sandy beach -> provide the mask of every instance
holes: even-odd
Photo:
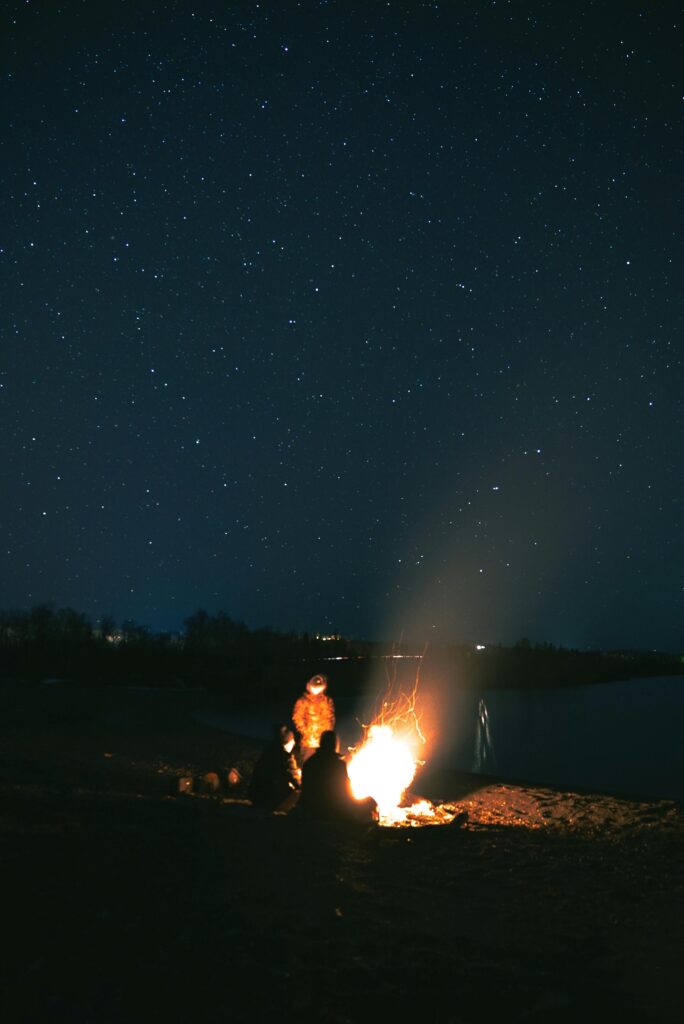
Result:
[[[342,1023],[383,1018],[439,1022],[526,1021],[670,1021],[680,1016],[684,830],[681,808],[671,801],[626,799],[428,771],[416,781],[415,791],[469,816],[459,827],[312,829],[293,816],[265,814],[250,808],[243,789],[260,744],[189,722],[186,697],[86,695],[53,687],[4,687],[5,710],[0,728],[1,842],[5,935],[0,1002],[3,1021],[72,1022],[316,1020]],[[218,793],[205,792],[200,779],[211,770],[223,783]],[[224,784],[229,769],[237,768],[244,782],[231,788]],[[178,795],[181,777],[193,778],[193,793]]]

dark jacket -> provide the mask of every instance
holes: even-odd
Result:
[[[319,748],[304,764],[302,770],[302,788],[299,806],[304,812],[313,817],[330,819],[351,818],[355,817],[355,803],[353,799],[345,762],[336,752]]]
[[[278,740],[272,740],[264,749],[254,768],[248,791],[249,798],[255,806],[274,811],[299,787],[297,766],[293,755],[287,752]]]

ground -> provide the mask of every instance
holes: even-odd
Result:
[[[261,813],[247,805],[242,784],[228,789],[225,775],[235,766],[245,781],[259,744],[191,723],[187,711],[196,696],[5,685],[0,741],[0,829],[5,947],[0,970],[0,1020],[11,1022],[207,1022],[279,1020],[353,1022],[382,1018],[426,1022],[540,1021],[670,1021],[681,1016],[680,960],[683,947],[684,817],[677,804],[576,793],[445,774],[422,775],[416,790],[468,813],[465,825],[416,828],[311,829],[294,817]],[[202,793],[197,780],[215,770],[224,788],[218,794]],[[193,795],[178,795],[179,778],[193,777]]]

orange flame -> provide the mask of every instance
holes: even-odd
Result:
[[[371,796],[377,801],[379,812],[379,824],[386,826],[419,827],[426,825],[447,825],[463,816],[463,811],[455,804],[433,804],[429,799],[421,799],[409,806],[401,806],[406,799],[406,791],[414,779],[426,742],[421,726],[417,705],[420,671],[426,650],[421,657],[411,693],[395,696],[396,672],[388,677],[384,700],[369,726],[364,726],[364,739],[358,748],[351,748],[347,766],[353,794],[358,800]],[[389,663],[395,668],[394,657],[402,657],[396,654]]]
[[[381,819],[395,817],[399,811],[399,805],[406,789],[414,779],[417,763],[408,744],[394,734],[391,726],[375,724],[369,727],[367,739],[354,754],[348,765],[348,772],[354,797],[359,800],[371,796],[376,800]]]
[[[348,764],[348,772],[354,797],[359,800],[371,796],[377,801],[381,824],[397,823],[405,818],[407,811],[400,806],[406,790],[413,780],[419,761],[418,754],[425,742],[416,707],[420,668],[411,693],[393,696],[393,686],[390,680],[381,708],[371,724],[365,728],[365,737],[360,747],[354,750]]]

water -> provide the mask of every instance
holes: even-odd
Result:
[[[514,690],[488,691],[482,697],[466,691],[454,693],[448,707],[441,708],[437,743],[427,753],[428,763],[455,770],[547,785],[585,789],[628,796],[665,797],[684,800],[684,677],[656,677],[615,683],[529,691]],[[282,720],[282,709],[265,709],[259,714],[225,715],[205,710],[193,716],[202,723],[266,741],[271,735],[272,722]],[[343,750],[360,739],[359,720],[340,706],[337,727]]]
[[[442,743],[436,754],[444,765],[461,770],[552,785],[583,788],[625,795],[659,796],[684,800],[684,677],[659,677],[615,683],[532,691],[490,691],[481,698],[466,693],[459,696],[454,713],[459,721],[452,740]]]

